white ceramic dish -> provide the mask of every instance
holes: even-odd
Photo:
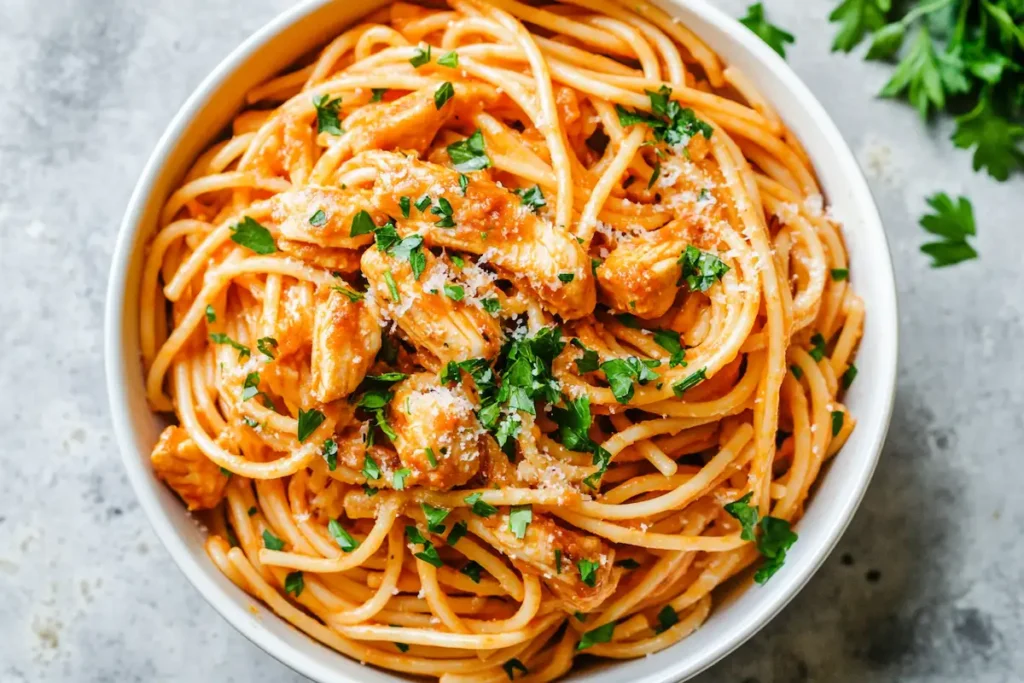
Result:
[[[718,598],[712,615],[700,630],[671,648],[649,657],[591,667],[566,679],[598,682],[667,683],[685,680],[719,660],[768,623],[811,577],[843,533],[866,489],[880,453],[890,417],[895,387],[897,352],[896,296],[890,256],[877,210],[855,159],[823,108],[783,60],[744,27],[702,0],[667,0],[661,5],[692,29],[729,63],[743,70],[801,140],[811,158],[835,215],[844,222],[853,286],[866,303],[867,321],[857,360],[860,373],[849,394],[848,405],[859,424],[841,453],[830,463],[798,528],[800,539],[791,552],[784,569],[763,587],[750,586]],[[307,0],[276,18],[233,51],[193,93],[162,136],[133,193],[122,224],[112,264],[105,319],[107,382],[114,425],[128,476],[155,531],[185,575],[222,616],[257,645],[295,670],[324,683],[382,683],[402,680],[390,673],[363,666],[309,639],[234,586],[209,561],[203,549],[204,536],[176,498],[153,475],[147,458],[164,423],[147,408],[139,359],[138,323],[138,286],[145,242],[155,229],[159,209],[191,163],[241,107],[245,93],[383,2],[370,0]]]

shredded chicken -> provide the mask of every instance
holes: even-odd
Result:
[[[292,282],[283,284],[273,336],[277,343],[273,350],[278,361],[309,345],[312,339],[313,332],[314,290],[309,282]]]
[[[324,246],[281,238],[276,241],[278,249],[303,261],[316,266],[344,274],[353,274],[359,270],[359,252],[355,250]]]
[[[438,259],[424,249],[426,266],[419,279],[415,279],[409,260],[397,258],[375,248],[364,251],[361,261],[363,272],[373,293],[373,298],[380,304],[384,314],[393,320],[417,347],[430,352],[442,362],[481,357],[492,357],[499,351],[502,338],[499,322],[484,310],[464,300],[454,300],[444,289],[446,283],[455,284],[459,282],[457,275],[444,260]],[[391,292],[391,283],[396,290]]]
[[[381,346],[381,335],[374,305],[363,301],[353,301],[344,293],[333,287],[322,287],[317,291],[314,331],[312,347],[311,366],[314,397],[321,403],[327,403],[347,396],[354,391],[365,376]]]
[[[342,249],[355,249],[369,244],[373,237],[367,234],[351,237],[351,229],[353,220],[357,213],[370,207],[369,195],[360,191],[310,185],[278,194],[269,200],[270,218],[267,227],[275,226],[282,236],[289,240]],[[376,216],[384,222],[384,215]]]
[[[509,514],[502,514],[483,519],[474,529],[484,540],[511,559],[513,564],[523,572],[541,576],[549,589],[572,611],[588,612],[600,606],[616,589],[622,571],[614,568],[615,549],[597,537],[564,528],[545,515],[535,512],[523,538],[517,538],[510,527]],[[591,571],[585,566],[581,568],[583,562],[598,563]],[[592,586],[582,579],[583,574],[591,578]],[[560,559],[561,567],[556,567],[556,558]]]
[[[437,214],[414,210],[408,220],[399,219],[396,226],[401,234],[420,233],[428,246],[449,248],[478,255],[479,261],[491,264],[505,277],[534,294],[546,308],[566,319],[580,318],[592,312],[596,301],[596,292],[589,255],[564,226],[551,225],[524,206],[517,195],[482,177],[470,179],[464,196],[459,183],[459,173],[441,165],[412,159],[395,153],[374,151],[362,153],[345,164],[354,168],[372,166],[380,172],[370,201],[378,212],[392,216],[401,216],[400,196],[416,198],[428,195],[435,206],[441,196],[451,204],[453,227],[439,227]]]
[[[486,434],[475,416],[474,405],[458,385],[451,387],[441,385],[436,375],[429,373],[417,373],[395,385],[394,396],[389,405],[389,423],[397,435],[394,444],[403,467],[412,471],[405,481],[406,485],[416,485],[436,490],[445,490],[464,484],[477,473],[480,466],[481,439]]]
[[[681,266],[678,260],[688,244],[693,241],[693,232],[685,220],[676,220],[658,230],[643,234],[622,242],[617,247],[597,269],[597,278],[603,301],[616,310],[633,314],[641,318],[649,319],[658,317],[666,313],[674,302],[680,284]]]
[[[170,486],[185,502],[189,510],[210,509],[216,506],[222,499],[229,479],[198,447],[184,428],[177,426],[169,426],[162,433],[151,455],[151,461],[156,475]]]

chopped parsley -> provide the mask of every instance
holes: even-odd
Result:
[[[687,364],[685,360],[685,349],[680,340],[680,334],[673,330],[659,329],[654,331],[653,339],[657,344],[670,353],[669,365],[670,369],[679,366],[685,367]]]
[[[667,630],[678,623],[678,615],[674,609],[669,605],[665,605],[659,612],[657,616],[658,621],[658,625],[654,628],[655,632],[659,634]]]
[[[432,468],[436,468],[438,464],[435,453],[432,448],[428,447],[425,450],[425,454],[427,457],[428,461]]]
[[[844,390],[849,388],[858,374],[858,370],[855,364],[851,363],[841,376],[841,385]]]
[[[599,370],[600,363],[598,353],[594,350],[588,348],[578,339],[573,339],[571,342],[573,346],[582,351],[582,356],[574,360],[577,370],[581,374]]]
[[[325,415],[320,411],[316,409],[305,411],[300,408],[297,421],[297,437],[300,443],[304,442],[325,420]]]
[[[296,598],[300,596],[304,588],[304,582],[303,573],[300,571],[295,571],[287,574],[284,583],[284,587],[286,594],[291,594]]]
[[[474,583],[479,584],[481,575],[482,566],[474,561],[470,561],[459,570],[459,572],[471,579]]]
[[[702,368],[671,386],[676,397],[681,397],[685,391],[695,386],[706,379],[706,368]]]
[[[481,132],[478,128],[474,133],[467,138],[447,146],[447,151],[449,158],[455,169],[461,172],[465,172],[485,169],[490,167],[492,163],[485,151],[485,142]]]
[[[764,584],[783,566],[788,549],[798,540],[797,534],[793,532],[788,521],[770,516],[759,519],[757,508],[749,505],[753,493],[748,493],[740,499],[724,506],[727,513],[741,522],[741,539],[751,541],[756,540],[757,548],[763,559],[762,564],[755,574],[754,580],[760,584]]]
[[[835,268],[830,270],[830,274],[833,281],[843,281],[848,279],[848,269],[842,268]]]
[[[391,271],[390,269],[385,271],[383,276],[390,295],[391,300],[396,303],[400,302],[401,298]]]
[[[334,135],[342,135],[344,131],[341,127],[339,116],[340,109],[342,101],[340,97],[331,99],[329,95],[325,93],[314,97],[313,102],[316,112],[317,122],[317,133],[328,133]]]
[[[341,524],[337,519],[331,519],[328,524],[328,532],[338,545],[343,552],[351,552],[358,548],[360,544]]]
[[[266,356],[271,359],[275,359],[274,350],[277,348],[278,344],[277,340],[273,337],[262,337],[257,340],[257,349]]]
[[[636,357],[629,357],[625,358],[618,358],[603,362],[599,367],[605,374],[610,389],[618,402],[624,404],[629,402],[634,394],[634,380],[641,385],[645,385],[649,381],[658,379],[659,375],[651,369],[660,366],[660,361],[652,359],[640,359]]]
[[[518,671],[525,675],[530,672],[524,664],[519,659],[513,658],[502,664],[502,667],[508,677],[509,680],[514,680],[515,672]]]
[[[337,466],[338,447],[336,442],[332,439],[328,438],[324,442],[321,453],[327,464],[329,471],[335,471]]]
[[[546,205],[546,201],[539,185],[535,185],[530,188],[521,188],[513,190],[521,198],[521,205],[526,206],[535,212],[540,208]]]
[[[260,377],[259,373],[255,372],[247,374],[243,383],[243,389],[241,395],[241,400],[244,402],[254,397],[260,393],[259,389]]]
[[[210,340],[217,344],[227,344],[239,352],[239,359],[250,356],[251,354],[249,347],[245,346],[234,340],[224,333],[210,333]]]
[[[448,52],[438,58],[437,63],[441,66],[452,68],[458,67],[458,56],[455,50]]]
[[[462,173],[458,174],[458,181],[460,189],[462,196],[466,196],[468,191],[469,181],[469,177]]]
[[[683,107],[676,101],[671,99],[672,89],[662,84],[658,91],[645,91],[651,101],[651,113],[635,110],[631,112],[620,105],[615,105],[620,124],[625,127],[637,124],[645,124],[649,126],[656,142],[666,142],[670,146],[686,146],[691,138],[699,133],[709,140],[714,130],[708,123],[696,117],[692,109]]]
[[[393,472],[393,486],[395,490],[404,490],[405,486],[405,478],[412,474],[410,468],[402,468]]]
[[[431,206],[432,201],[429,195],[424,195],[415,202],[414,206],[421,212],[425,211],[429,207]]]
[[[660,159],[655,162],[650,178],[648,182],[647,189],[652,189],[655,183],[660,176],[662,167]]]
[[[453,526],[446,540],[448,545],[453,546],[468,533],[468,524],[464,521],[458,521]]]
[[[420,506],[427,520],[428,529],[431,533],[442,534],[446,528],[442,523],[447,517],[451,511],[447,509],[435,507],[421,502]]]
[[[212,323],[216,321],[216,313],[214,307],[211,305],[207,305],[205,311],[205,316],[208,323]]]
[[[487,297],[480,300],[481,305],[486,312],[493,316],[499,313],[501,309],[500,300],[496,297]]]
[[[590,587],[596,587],[597,571],[600,567],[600,563],[586,559],[581,559],[577,561],[577,566],[581,580],[584,584]]]
[[[439,197],[437,205],[430,208],[430,213],[439,216],[439,220],[435,222],[436,227],[448,228],[452,228],[456,226],[453,217],[453,208],[449,201],[443,197]]]
[[[364,210],[360,210],[353,218],[350,231],[350,237],[356,237],[365,234],[370,234],[377,230],[372,218],[368,212]]]
[[[615,627],[615,622],[610,622],[599,627],[584,633],[576,647],[577,651],[585,650],[596,644],[607,643],[611,641]]]
[[[615,566],[621,567],[628,570],[634,570],[640,568],[641,564],[635,560],[631,558],[627,558],[616,562]]]
[[[267,529],[263,529],[262,536],[264,542],[264,546],[269,550],[278,551],[282,551],[285,545],[284,541],[277,537]]]
[[[559,426],[559,436],[564,446],[570,450],[581,452],[588,452],[592,454],[592,464],[598,467],[597,471],[583,480],[591,488],[597,488],[597,483],[607,468],[612,455],[589,437],[589,431],[592,421],[589,396],[583,395],[577,399],[563,398],[565,408],[555,408],[552,412],[552,417]]]
[[[474,514],[486,518],[492,516],[497,512],[497,508],[483,501],[481,492],[475,492],[463,500],[470,505]]]
[[[720,280],[731,268],[713,254],[702,251],[692,245],[688,245],[677,261],[682,266],[681,281],[685,281],[688,287],[692,291],[706,292],[716,282]]]
[[[410,64],[415,68],[425,65],[431,61],[431,46],[427,45],[425,50],[419,46],[416,47],[413,57],[409,59]]]
[[[244,216],[243,220],[230,227],[232,241],[258,254],[265,255],[277,252],[273,236],[267,228],[248,216]]]
[[[460,285],[453,285],[446,282],[443,286],[444,294],[449,298],[455,301],[461,301],[464,297],[464,288]]]
[[[326,213],[322,209],[318,209],[309,219],[309,224],[315,227],[319,227],[324,225],[327,220]]]
[[[362,469],[362,473],[367,480],[378,480],[382,474],[378,464],[372,456],[368,453],[364,455],[364,461]]]
[[[533,518],[532,505],[519,505],[513,506],[509,514],[509,530],[513,532],[517,539],[522,539],[526,536],[527,529]]]
[[[453,84],[446,81],[438,87],[434,94],[434,101],[436,109],[439,110],[455,95]]]
[[[340,292],[349,299],[353,303],[361,301],[364,299],[364,294],[360,293],[339,285],[332,285],[330,289]]]
[[[831,412],[831,429],[833,437],[837,436],[843,428],[844,420],[844,412],[836,410]]]
[[[388,92],[388,88],[372,88],[371,91],[372,95],[370,101],[371,103],[375,103],[383,101],[384,95]]]
[[[575,276],[573,273],[559,273],[557,277],[559,281],[566,284],[570,283],[574,280]]]
[[[816,333],[811,338],[812,347],[808,352],[815,361],[820,361],[824,358],[826,351],[826,341],[821,333]]]
[[[411,211],[411,199],[407,196],[401,196],[399,200],[399,204],[401,212],[404,218],[409,218]]]
[[[790,370],[796,379],[799,380],[803,378],[803,372],[799,365],[794,364],[790,366]]]

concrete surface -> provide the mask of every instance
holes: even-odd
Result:
[[[0,571],[0,681],[303,681],[231,630],[187,583],[154,537],[129,490],[112,437],[103,378],[101,319],[108,264],[122,211],[141,166],[173,113],[204,75],[244,37],[290,3],[286,0],[138,2],[131,0],[3,0],[0,9],[0,260]],[[798,36],[789,60],[820,98],[860,157],[882,210],[895,254],[902,306],[899,392],[887,450],[866,499],[837,551],[797,599],[762,633],[700,679],[700,683],[896,682],[909,683],[1004,683],[1024,679],[1024,539],[1023,463],[1024,273],[1021,253],[1024,177],[1001,185],[970,172],[968,156],[948,144],[949,125],[924,128],[909,107],[872,98],[886,78],[886,68],[828,52],[833,31],[824,18],[835,2],[766,0],[769,16]],[[916,223],[925,194],[940,189],[969,194],[976,209],[981,260],[934,272],[916,250],[925,236]],[[747,0],[729,0],[722,4],[738,15]]]

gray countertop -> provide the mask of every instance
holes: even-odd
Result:
[[[221,620],[179,573],[144,519],[122,470],[107,412],[101,349],[104,290],[118,222],[142,165],[175,111],[208,71],[248,34],[290,4],[287,0],[138,2],[134,0],[3,0],[0,17],[0,206],[0,464],[0,681],[304,681],[258,649]],[[872,98],[888,76],[885,67],[828,51],[833,31],[824,18],[835,2],[767,0],[769,17],[798,36],[788,60],[823,102],[862,163],[880,206],[894,252],[901,301],[899,386],[889,443],[864,503],[835,553],[801,594],[758,636],[698,680],[756,683],[841,682],[1001,683],[1024,679],[1024,539],[1024,498],[1020,491],[1024,437],[1024,258],[1024,177],[1000,185],[970,171],[969,154],[951,148],[947,121],[927,129],[908,106]],[[981,259],[945,270],[932,271],[917,250],[925,237],[916,223],[925,195],[941,189],[973,198]],[[729,0],[721,4],[740,14],[747,0]]]

